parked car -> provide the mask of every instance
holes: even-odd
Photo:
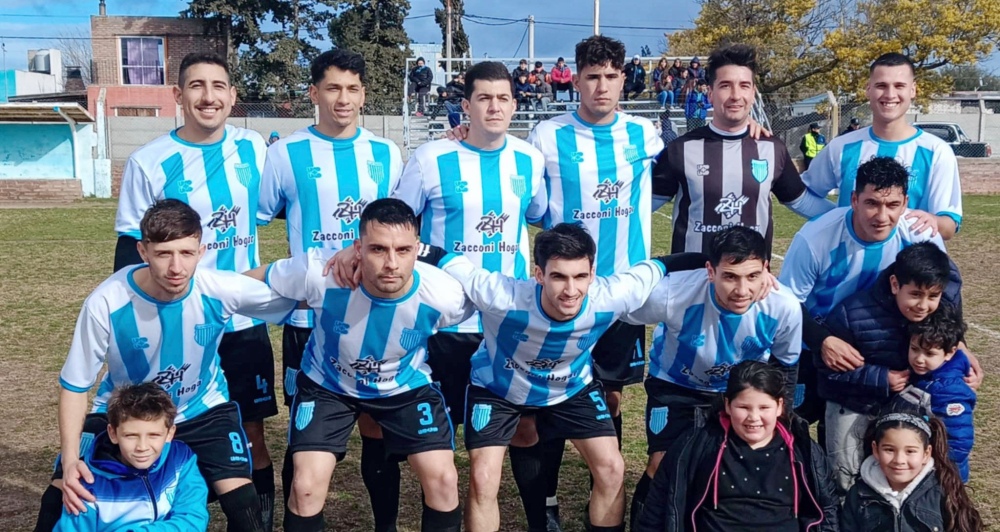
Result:
[[[988,143],[982,142],[974,142],[968,137],[957,123],[937,122],[926,122],[913,124],[917,127],[940,138],[950,145],[957,156],[970,157],[991,157],[992,153],[991,147]]]

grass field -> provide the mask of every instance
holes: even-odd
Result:
[[[58,386],[57,375],[65,357],[82,299],[110,273],[115,242],[112,229],[116,202],[90,200],[65,208],[23,208],[0,210],[0,255],[4,272],[0,280],[0,401],[4,423],[0,444],[0,530],[30,530],[58,448],[57,408]],[[992,475],[1000,471],[1000,398],[994,366],[1000,346],[1000,315],[994,305],[1000,304],[993,289],[1000,262],[1000,196],[966,196],[965,203],[966,218],[962,230],[948,249],[964,273],[965,314],[970,323],[969,344],[988,374],[979,394],[976,422],[976,443],[972,456],[972,484],[975,499],[989,526],[1000,526],[1000,479]],[[370,510],[359,472],[359,440],[354,439],[346,461],[338,465],[325,512],[329,530],[371,530]],[[640,385],[626,389],[624,451],[627,467],[626,484],[629,495],[646,464],[642,418],[644,395]],[[583,529],[580,520],[588,485],[586,467],[572,450],[566,454],[559,493],[566,532]],[[404,466],[403,499],[400,520],[400,531],[419,531],[420,490]],[[508,470],[501,493],[501,510],[505,531],[525,530],[522,511]],[[775,252],[782,254],[803,221],[780,206],[776,215]],[[263,229],[260,236],[262,260],[274,260],[286,251],[284,226],[278,223]],[[286,413],[268,421],[268,444],[278,465],[284,452]],[[654,215],[653,252],[662,253],[669,249],[669,210]],[[455,456],[462,476],[460,490],[467,489],[468,455],[461,449]],[[213,506],[214,530],[223,530],[217,506]],[[280,335],[271,330],[276,353],[280,353]],[[281,523],[280,509],[276,509],[276,523]]]

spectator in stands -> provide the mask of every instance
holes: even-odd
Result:
[[[533,101],[534,87],[528,80],[528,75],[522,72],[518,77],[514,84],[514,92],[518,106],[518,110],[523,111],[530,110],[533,106]]]
[[[689,132],[706,125],[707,112],[712,106],[707,96],[708,84],[705,79],[698,79],[696,84],[693,78],[688,80],[688,84],[695,83],[696,88],[689,92],[686,102],[685,113],[687,120],[687,131]]]
[[[528,80],[533,86],[538,78],[543,79],[546,83],[551,83],[551,78],[548,73],[544,70],[542,61],[536,61],[534,65],[534,69],[530,72]]]
[[[272,131],[267,141],[267,145],[269,146],[280,139],[280,134],[276,131]]]
[[[809,130],[803,137],[800,144],[800,149],[804,157],[803,161],[804,169],[808,169],[811,162],[823,148],[826,144],[825,136],[821,134],[819,124],[814,122],[809,126]]]
[[[701,65],[700,61],[698,57],[694,57],[691,61],[688,69],[688,73],[691,78],[705,80],[705,72]]]
[[[673,65],[669,68],[668,73],[672,78],[676,79],[681,77],[682,72],[686,70],[683,66],[682,60],[678,58],[674,60]]]
[[[433,73],[430,68],[426,66],[424,57],[417,58],[417,64],[410,72],[408,78],[410,83],[409,90],[409,95],[417,94],[417,111],[416,116],[423,116],[428,99],[431,84],[433,80]]]
[[[664,149],[672,141],[678,138],[678,134],[674,131],[672,123],[670,119],[670,111],[665,111],[660,113],[659,117],[660,131],[660,136],[664,144]]]
[[[672,78],[669,73],[667,59],[661,59],[657,67],[652,71],[651,78],[654,86],[654,90],[658,101],[662,107],[666,108],[668,103],[673,108],[675,101],[672,83]]]
[[[682,104],[686,102],[687,92],[685,92],[685,86],[690,78],[687,69],[681,69],[678,75],[673,77],[672,82],[672,86],[674,94],[674,98],[675,102]],[[695,88],[692,82],[691,89]]]
[[[519,61],[519,66],[512,71],[512,79],[516,82],[523,73],[526,77],[530,75],[530,72],[528,68],[528,63],[526,59],[523,59]]]
[[[533,95],[535,99],[534,105],[535,111],[548,111],[548,105],[553,101],[554,97],[552,86],[541,77],[537,77],[533,86]]]
[[[843,135],[857,130],[860,129],[860,119],[856,118],[851,118],[848,127],[840,134]]]
[[[574,101],[574,90],[572,80],[573,74],[571,69],[566,65],[563,57],[559,57],[556,64],[551,73],[551,82],[553,91],[556,95],[562,91],[568,91],[570,101]]]
[[[465,93],[464,76],[462,73],[455,73],[451,82],[444,87],[438,87],[438,104],[432,113],[431,118],[435,117],[443,104],[447,111],[448,120],[451,128],[458,126],[461,122],[462,109],[460,105]]]
[[[634,97],[637,98],[645,91],[646,83],[646,71],[642,65],[640,55],[635,55],[632,60],[624,69],[624,74],[625,78],[623,92],[625,102],[630,99],[630,95],[634,93]]]

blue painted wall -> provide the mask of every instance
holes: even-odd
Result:
[[[4,103],[7,102],[8,97],[17,95],[16,84],[16,71],[12,70],[8,70],[4,71],[0,71],[0,103]]]
[[[0,123],[0,179],[23,179],[27,178],[48,179],[65,179],[74,178],[74,164],[70,127],[66,124],[34,124]]]

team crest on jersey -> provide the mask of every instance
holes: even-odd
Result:
[[[624,183],[619,182],[612,182],[607,177],[603,182],[599,183],[592,197],[604,204],[609,204],[613,201],[617,200]]]
[[[210,215],[209,227],[220,232],[225,232],[232,227],[236,227],[238,214],[241,210],[239,206],[235,206],[230,209],[223,205]]]
[[[196,343],[201,346],[205,347],[213,343],[218,337],[222,330],[222,326],[218,324],[203,324],[195,325],[194,330],[194,336]]]
[[[767,179],[769,171],[769,162],[765,159],[751,159],[751,174],[758,183],[762,183]]]
[[[286,368],[284,383],[285,393],[289,396],[295,396],[297,392],[297,384],[296,380],[299,370],[292,368]]]
[[[491,211],[481,217],[481,221],[477,224],[476,229],[485,235],[490,237],[503,232],[505,222],[509,219],[509,215],[505,213],[501,213],[498,215],[495,211]]]
[[[737,198],[733,192],[731,192],[721,199],[714,209],[715,213],[722,215],[727,219],[729,219],[737,215],[741,214],[743,208],[749,200],[748,196],[742,195]]]
[[[313,166],[306,168],[306,174],[308,178],[313,179],[320,179],[322,176],[322,171],[321,167],[317,166]]]
[[[380,185],[386,181],[387,177],[384,163],[376,161],[368,161],[367,164],[369,176],[372,181]]]
[[[373,356],[369,355],[369,356],[357,360],[349,365],[359,375],[374,375],[380,373],[382,365],[387,361],[383,360],[376,360]]]
[[[651,432],[657,435],[661,433],[666,426],[668,421],[669,407],[667,406],[660,407],[650,408],[648,424]]]
[[[703,177],[708,175],[710,171],[710,165],[706,164],[697,164],[696,167],[696,172],[698,176]]]
[[[508,178],[512,193],[519,198],[523,198],[527,192],[527,177],[520,175],[512,175]]]
[[[597,341],[601,335],[595,331],[589,333],[582,336],[578,339],[577,346],[580,350],[587,350],[591,348]]]
[[[639,148],[635,144],[631,144],[624,147],[623,152],[625,158],[628,163],[633,164],[641,159]]]
[[[472,410],[470,421],[473,429],[479,432],[488,425],[491,418],[492,405],[488,404],[474,404]]]
[[[350,223],[358,219],[368,203],[365,199],[360,199],[356,200],[349,196],[338,203],[336,209],[332,216],[344,222]]]
[[[312,421],[315,407],[315,401],[308,401],[306,402],[300,402],[296,410],[295,423],[296,430],[303,431]]]
[[[400,338],[400,344],[405,350],[409,351],[421,346],[424,342],[425,338],[425,334],[419,330],[408,328],[404,328],[401,333]]]
[[[558,359],[547,359],[543,358],[526,361],[526,365],[535,370],[548,371],[554,370],[564,360]]]
[[[239,163],[234,165],[238,180],[245,188],[250,188],[254,180],[254,174],[253,169],[249,163]]]
[[[184,373],[190,368],[190,364],[187,363],[178,368],[173,365],[168,366],[165,370],[159,371],[153,379],[154,383],[166,390],[168,390],[174,385],[183,381]]]

